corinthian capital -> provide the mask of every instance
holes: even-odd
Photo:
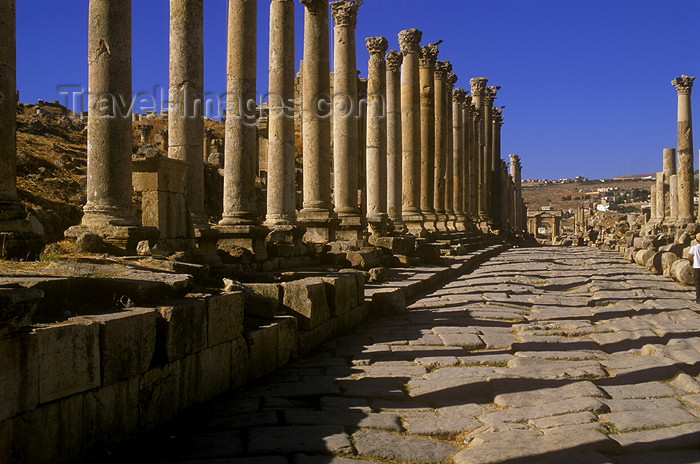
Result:
[[[492,121],[495,123],[499,124],[499,125],[503,123],[504,117],[502,110],[502,107],[494,107],[492,113]]]
[[[454,87],[454,86],[458,80],[458,78],[456,74],[452,72],[449,72],[447,75],[447,83],[450,88]]]
[[[470,84],[471,92],[474,97],[483,97],[486,91],[486,86],[488,79],[484,77],[479,77],[475,78],[470,78]]]
[[[349,0],[339,0],[330,3],[332,15],[336,26],[348,26],[354,28],[356,24],[357,12],[361,2]]]
[[[457,88],[452,91],[452,101],[455,103],[464,103],[466,99],[466,92],[465,90],[461,88]]]
[[[386,55],[386,61],[387,69],[392,72],[398,72],[403,62],[403,55],[399,52],[394,50],[390,50]]]
[[[388,48],[388,42],[386,38],[381,36],[376,37],[370,37],[365,39],[366,48],[370,56],[377,56],[380,58],[382,58]]]
[[[439,52],[438,46],[441,41],[434,43],[430,43],[429,45],[420,47],[419,66],[422,67],[430,67],[434,66]]]
[[[452,64],[448,61],[437,61],[435,64],[434,77],[437,79],[446,79],[448,75],[452,69]]]
[[[398,40],[400,49],[404,54],[417,51],[420,42],[422,38],[422,32],[415,28],[411,28],[411,29],[400,31],[398,35]]]
[[[677,91],[678,95],[685,94],[690,94],[695,76],[682,75],[682,76],[676,78],[670,83],[675,87]]]
[[[492,104],[496,97],[497,92],[500,88],[500,86],[487,86],[484,93],[484,97],[486,104]]]
[[[328,4],[328,0],[300,0],[300,3],[302,3],[312,15],[327,14]]]

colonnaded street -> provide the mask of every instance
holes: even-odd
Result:
[[[413,303],[406,314],[369,321],[348,335],[333,341],[246,390],[223,396],[148,439],[147,447],[139,446],[139,458],[161,463],[313,463],[356,464],[363,462],[459,463],[514,463],[529,462],[604,464],[700,463],[700,307],[694,303],[691,289],[625,261],[616,253],[587,248],[544,248],[510,249]]]

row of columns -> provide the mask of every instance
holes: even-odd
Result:
[[[267,211],[263,227],[274,232],[274,239],[287,244],[302,224],[310,241],[360,238],[368,224],[374,234],[460,230],[477,221],[492,224],[502,206],[497,199],[509,200],[513,195],[496,192],[502,170],[500,158],[500,121],[492,107],[497,87],[487,87],[485,78],[471,79],[472,98],[453,86],[457,80],[448,61],[437,61],[439,42],[420,47],[422,33],[415,28],[399,32],[400,52],[387,52],[388,42],[384,37],[367,38],[366,45],[369,53],[366,127],[360,127],[355,37],[359,1],[300,0],[305,7],[302,105],[304,189],[302,210],[296,215],[294,181],[294,0],[270,0],[270,21],[268,129],[269,133]],[[71,237],[90,228],[130,238],[141,229],[132,204],[131,118],[118,98],[131,95],[131,0],[89,0],[89,86],[92,96],[88,120],[88,173],[87,200],[81,225],[66,234]],[[255,202],[256,136],[256,1],[229,0],[227,46],[227,91],[223,215],[214,229],[226,237],[258,235],[262,229]],[[168,158],[188,163],[185,196],[192,227],[201,231],[210,228],[204,210],[203,149],[203,0],[170,0],[170,104],[168,130]],[[360,130],[366,130],[366,206],[360,203]],[[329,5],[334,22],[333,99],[330,95],[328,23]],[[15,170],[10,169],[0,188],[3,201],[16,201]],[[12,168],[16,154],[13,146],[4,144],[0,160]],[[8,93],[14,86],[14,64],[0,67],[9,77],[2,79]],[[14,139],[13,124],[2,122],[3,139]],[[14,11],[14,0],[2,0],[3,9]],[[0,16],[14,25],[14,14]],[[331,151],[334,188],[331,200]],[[2,48],[4,53],[14,52],[15,46]],[[9,63],[11,56],[0,57]]]

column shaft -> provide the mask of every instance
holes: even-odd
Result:
[[[446,140],[445,157],[446,161],[445,174],[445,213],[447,217],[448,225],[448,229],[457,230],[454,197],[454,161],[453,157],[454,149],[454,142],[453,135],[454,131],[453,122],[453,115],[452,94],[454,85],[457,81],[457,77],[453,72],[448,72],[446,82],[445,94],[446,120]]]
[[[445,193],[446,195],[447,141],[447,120],[446,83],[447,73],[452,69],[448,62],[440,61],[435,64],[433,76],[434,88],[434,153],[433,188],[433,206],[436,216],[436,225],[439,230],[447,230],[446,204]]]
[[[4,44],[0,48],[0,203],[5,211],[11,203],[17,203],[18,198],[16,185],[17,163],[16,140],[16,114],[17,110],[16,87],[16,25],[15,0],[0,0],[0,43]]]
[[[425,227],[430,231],[436,230],[436,217],[433,203],[434,193],[435,149],[435,118],[434,97],[435,93],[434,82],[434,69],[438,51],[437,45],[431,44],[420,48],[419,70],[420,94],[420,157],[421,161],[420,202],[421,212],[426,217]]]
[[[463,106],[466,94],[463,89],[453,89],[452,96],[453,146],[453,188],[452,195],[458,230],[463,230],[465,226],[465,199],[467,179],[465,175],[465,140],[463,118]]]
[[[694,77],[682,75],[673,80],[672,85],[677,89],[678,105],[677,132],[678,174],[678,221],[683,223],[692,222],[694,218],[694,208],[693,199],[695,194],[694,181],[692,125],[690,98]]]
[[[401,143],[402,139],[401,104],[401,75],[400,68],[403,61],[403,54],[392,50],[386,56],[387,69],[386,74],[387,137],[387,212],[395,227],[397,222],[402,222],[402,162]]]

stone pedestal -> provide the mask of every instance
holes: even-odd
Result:
[[[221,224],[212,228],[218,232],[218,246],[232,245],[248,249],[252,252],[256,261],[262,261],[268,258],[266,238],[270,230],[265,227],[254,225],[222,225]]]
[[[437,230],[437,218],[433,204],[434,194],[435,148],[435,118],[434,97],[435,93],[434,82],[434,71],[436,59],[438,55],[438,44],[431,44],[420,47],[419,68],[420,103],[420,154],[421,162],[420,201],[421,211],[425,219],[425,227],[430,233]]]
[[[401,142],[402,138],[401,131],[401,80],[400,68],[403,62],[403,55],[399,52],[391,50],[386,56],[386,109],[387,131],[387,211],[394,228],[394,233],[401,234],[407,232],[402,216],[402,163]]]
[[[421,140],[420,105],[419,70],[418,66],[419,44],[422,37],[422,32],[414,28],[399,32],[398,38],[399,44],[404,56],[401,77],[401,96],[402,160],[403,177],[402,192],[403,199],[402,208],[402,217],[407,227],[408,232],[420,237],[425,236],[427,232],[424,226],[425,218],[421,212],[421,158],[420,154]]]
[[[695,195],[692,128],[691,103],[690,98],[694,77],[683,75],[672,80],[672,85],[676,88],[678,100],[677,136],[678,170],[678,223],[686,223],[693,222],[695,213],[693,199]]]

